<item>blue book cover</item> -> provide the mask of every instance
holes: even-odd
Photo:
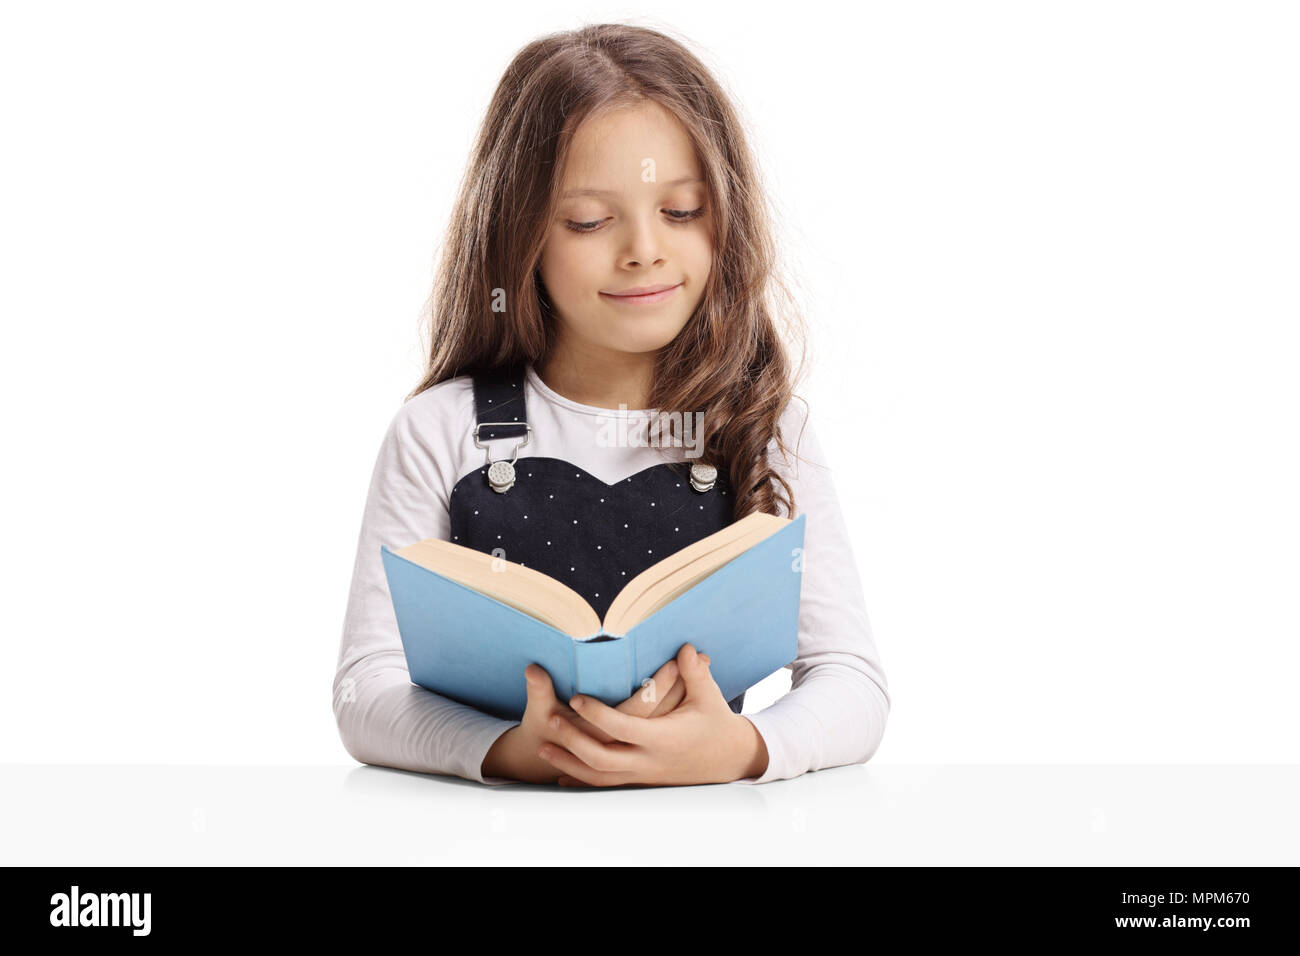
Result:
[[[574,637],[522,611],[381,546],[383,563],[412,682],[503,719],[521,720],[527,702],[524,668],[534,661],[550,674],[558,701],[566,701],[579,692],[615,706],[630,697],[688,642],[711,658],[711,675],[728,701],[796,659],[806,516],[801,515],[726,563],[621,634],[609,633],[604,626],[584,639]]]

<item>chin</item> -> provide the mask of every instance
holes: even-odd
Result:
[[[656,352],[670,344],[675,336],[651,335],[639,335],[631,334],[621,337],[616,341],[602,343],[611,351],[632,354],[644,354]]]
[[[685,326],[684,322],[655,321],[642,318],[634,322],[624,322],[616,326],[619,330],[618,340],[621,344],[622,350],[632,352],[644,352],[660,349],[672,342]]]

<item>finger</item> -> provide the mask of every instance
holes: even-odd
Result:
[[[684,681],[678,678],[670,689],[660,700],[655,710],[650,716],[659,717],[677,708],[685,697],[686,689]]]
[[[605,704],[597,698],[585,695],[576,695],[569,702],[570,706],[588,722],[603,730],[617,740],[638,745],[649,744],[660,739],[660,730],[648,719],[626,714]],[[586,756],[582,753],[574,751],[585,760]]]
[[[564,707],[563,714],[570,720],[581,730],[602,743],[611,743],[615,739],[599,728],[594,726],[572,711],[570,708]]]
[[[679,678],[676,660],[671,659],[663,664],[650,679],[627,699],[618,705],[617,709],[632,716],[648,717],[655,711],[660,700]]]
[[[674,709],[684,697],[684,690],[676,660],[670,659],[648,680],[643,688],[627,700],[618,705],[617,709],[628,714],[645,718],[662,715]]]
[[[686,698],[699,698],[703,699],[716,698],[721,699],[721,692],[709,671],[709,663],[705,656],[697,653],[693,645],[686,643],[680,650],[677,658],[686,686]]]
[[[599,786],[616,785],[621,782],[618,778],[624,775],[594,770],[563,748],[550,744],[540,748],[539,755],[565,774],[565,775],[590,786]]]
[[[524,669],[528,698],[526,708],[539,715],[538,720],[543,722],[554,713],[560,713],[571,718],[578,716],[570,707],[556,696],[552,680],[548,672],[538,664],[532,662]]]
[[[558,713],[572,719],[580,719],[572,709],[557,699],[549,673],[537,663],[530,663],[524,671],[527,688],[526,714],[531,714],[535,720],[543,725],[542,736],[546,736],[545,725],[551,716]],[[596,729],[596,733],[604,733]]]
[[[537,663],[530,663],[524,671],[528,701],[529,705],[549,710],[549,705],[558,703],[549,673]]]
[[[650,716],[655,717],[661,716],[675,710],[679,706],[686,696],[686,686],[684,681],[679,675],[673,686],[666,694],[654,711]],[[708,654],[700,654],[701,658],[707,662],[709,661]]]
[[[548,737],[593,770],[612,772],[628,772],[639,766],[639,747],[616,740],[607,744],[596,740],[575,726],[573,722],[557,714],[548,720]],[[626,718],[634,721],[642,718]]]

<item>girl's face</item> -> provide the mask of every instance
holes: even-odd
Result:
[[[690,140],[674,116],[657,103],[650,102],[588,118],[576,132],[562,181],[556,219],[549,226],[540,262],[541,276],[558,317],[557,340],[590,352],[644,353],[656,351],[675,339],[700,302],[712,261],[712,226],[701,168]],[[627,296],[628,291],[666,288],[670,291],[654,296]]]

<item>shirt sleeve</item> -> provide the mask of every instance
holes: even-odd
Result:
[[[887,684],[866,610],[861,583],[852,548],[824,452],[806,412],[793,410],[783,417],[782,438],[795,454],[788,460],[771,442],[768,459],[794,489],[795,517],[806,514],[797,659],[787,666],[792,671],[791,690],[764,710],[746,716],[762,736],[769,756],[768,768],[761,776],[735,781],[744,784],[760,784],[834,766],[864,763],[878,750],[891,705]]]
[[[510,778],[484,777],[480,768],[489,748],[504,732],[521,722],[501,719],[435,693],[411,681],[382,562],[381,544],[395,550],[425,538],[448,538],[450,522],[444,470],[454,458],[450,446],[439,451],[438,431],[412,414],[420,395],[404,404],[391,421],[375,462],[363,515],[333,688],[333,709],[342,741],[349,754],[359,762],[421,772],[454,775],[491,785],[518,783]],[[428,412],[428,399],[420,407]]]

